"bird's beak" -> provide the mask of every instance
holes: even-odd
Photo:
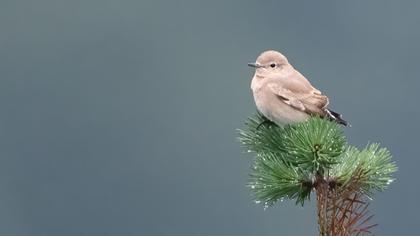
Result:
[[[262,67],[257,63],[248,63],[248,66],[256,68]]]

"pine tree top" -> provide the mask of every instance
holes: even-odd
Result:
[[[262,115],[258,114],[247,120],[244,129],[239,130],[239,140],[249,152],[256,153],[250,176],[248,186],[253,193],[256,203],[263,203],[266,208],[279,200],[288,199],[293,200],[298,204],[303,205],[306,200],[310,198],[311,193],[321,181],[327,182],[331,189],[344,190],[352,186],[352,191],[371,197],[375,190],[384,190],[394,180],[392,175],[397,169],[389,151],[375,143],[367,145],[365,148],[361,149],[348,145],[341,127],[334,122],[317,117],[313,117],[306,122],[281,127],[266,121]]]

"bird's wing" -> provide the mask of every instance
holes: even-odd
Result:
[[[285,103],[297,109],[310,114],[318,114],[323,116],[325,113],[325,109],[329,102],[328,97],[324,95],[318,90],[317,90],[310,85],[306,87],[298,86],[296,87],[299,89],[292,89],[297,86],[295,84],[288,84],[290,85],[294,85],[296,86],[287,86],[287,84],[283,84],[272,82],[267,84],[271,91],[275,94]]]

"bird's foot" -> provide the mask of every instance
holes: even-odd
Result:
[[[265,119],[256,127],[257,131],[260,127],[260,126],[264,125],[273,126],[271,125],[276,125],[275,123],[268,119]]]

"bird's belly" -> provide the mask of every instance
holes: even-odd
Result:
[[[275,95],[271,96],[267,96],[266,94],[262,95],[257,93],[258,94],[254,94],[254,98],[256,105],[258,109],[265,117],[279,125],[283,125],[301,122],[306,121],[309,117],[309,115],[303,112],[298,110],[283,102],[277,97]]]

